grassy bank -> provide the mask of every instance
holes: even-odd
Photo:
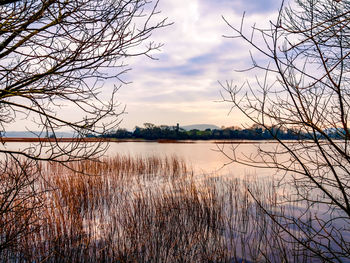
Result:
[[[20,235],[6,248],[0,249],[0,258],[2,262],[180,262],[287,262],[292,258],[307,259],[307,255],[298,247],[293,247],[284,242],[277,226],[259,207],[248,192],[248,187],[263,204],[266,209],[282,214],[282,209],[277,204],[277,193],[271,182],[251,180],[227,179],[219,177],[196,176],[187,168],[185,163],[174,157],[163,158],[155,157],[142,158],[142,157],[117,156],[97,162],[87,161],[71,164],[69,168],[56,164],[46,164],[39,168],[42,176],[36,178],[35,184],[38,204],[32,212],[28,221],[28,213],[16,216],[16,225],[26,227],[25,235]],[[2,217],[1,234],[3,239],[14,230]]]

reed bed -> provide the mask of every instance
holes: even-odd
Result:
[[[307,256],[301,248],[289,246],[281,234],[276,223],[263,212],[249,193],[248,189],[264,204],[264,208],[283,213],[283,208],[278,205],[276,190],[270,181],[234,179],[193,174],[183,161],[175,157],[142,157],[117,156],[97,161],[85,161],[73,163],[68,167],[57,164],[45,164],[40,167],[41,177],[36,178],[35,187],[40,190],[41,205],[35,208],[36,220],[30,220],[21,224],[30,230],[17,237],[13,245],[0,250],[0,261],[5,262],[283,262],[287,262],[293,259],[307,260]],[[0,235],[4,236],[10,230],[2,226]],[[22,220],[28,220],[28,216],[24,215]]]

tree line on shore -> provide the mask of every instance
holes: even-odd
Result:
[[[105,138],[128,139],[136,139],[157,140],[161,139],[182,140],[189,140],[234,139],[257,140],[269,140],[277,137],[282,140],[290,140],[307,139],[309,138],[308,134],[303,132],[292,129],[282,129],[277,127],[267,129],[258,125],[253,125],[249,128],[231,127],[223,127],[219,129],[209,129],[201,130],[197,129],[185,130],[178,125],[174,126],[162,125],[157,126],[151,123],[145,123],[143,128],[136,126],[134,130],[130,131],[121,128],[102,135],[101,137]],[[332,131],[332,137],[339,137],[342,133]]]
[[[150,123],[145,123],[143,127],[136,126],[133,131],[129,131],[126,129],[121,128],[100,136],[104,138],[129,139],[135,139],[158,140],[164,139],[177,140],[215,140],[228,139],[232,140],[236,139],[249,140],[268,140],[277,138],[283,140],[297,140],[310,139],[311,135],[306,132],[303,132],[299,130],[292,129],[285,129],[277,127],[270,128],[265,128],[255,124],[248,128],[232,127],[223,127],[219,129],[209,129],[201,130],[197,129],[185,130],[178,125],[174,126],[162,125],[157,126],[157,125]],[[344,134],[341,130],[336,130],[328,130],[327,133],[330,137],[337,139],[341,139]]]

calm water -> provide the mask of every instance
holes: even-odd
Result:
[[[192,168],[196,175],[200,178],[217,177],[244,178],[251,175],[255,179],[275,179],[280,176],[271,169],[261,169],[249,167],[232,162],[225,154],[231,157],[234,156],[233,149],[237,158],[250,157],[252,160],[259,159],[258,147],[268,150],[280,152],[277,144],[268,142],[262,143],[252,142],[239,144],[235,143],[229,144],[216,143],[213,141],[197,141],[189,143],[168,143],[146,142],[113,142],[109,144],[109,148],[106,153],[107,156],[121,155],[140,156],[158,156],[162,157],[169,156],[174,156],[178,157],[186,162],[188,166]],[[301,202],[297,207],[287,206],[291,210],[285,211],[286,215],[301,215],[307,207],[310,214],[315,215],[320,219],[327,221],[333,215],[328,214],[328,207],[319,204],[315,206],[311,207],[306,206]],[[19,150],[29,147],[30,143],[6,143],[4,147],[10,150]],[[339,219],[333,221],[331,227],[341,228],[348,221]],[[281,195],[292,190],[290,188],[286,189],[277,189],[277,194]],[[344,233],[342,237],[350,241],[350,234]]]
[[[106,153],[107,156],[112,156],[118,154],[134,156],[176,156],[185,161],[187,165],[193,169],[196,174],[219,175],[228,175],[238,177],[249,175],[266,176],[271,176],[273,170],[252,168],[235,163],[233,164],[230,159],[221,152],[221,150],[231,157],[233,156],[232,147],[236,147],[235,152],[238,157],[245,155],[254,157],[257,153],[257,143],[255,142],[246,143],[238,145],[237,143],[229,144],[216,143],[215,141],[191,141],[193,142],[179,143],[138,142],[111,142]],[[34,144],[26,143],[18,143],[12,142],[10,143],[6,143],[4,147],[9,150],[22,150]],[[268,148],[272,148],[276,145],[272,143],[266,143],[262,144],[258,144]]]
[[[205,174],[228,175],[241,177],[247,175],[253,175],[266,176],[271,175],[272,171],[265,169],[260,169],[248,167],[240,164],[234,163],[220,150],[222,150],[229,156],[233,156],[232,147],[237,147],[235,151],[237,155],[255,155],[257,152],[255,142],[240,144],[239,146],[236,144],[222,144],[211,141],[196,141],[189,143],[168,143],[146,142],[133,142],[111,143],[106,155],[124,154],[134,156],[176,156],[183,159],[193,169],[196,174]],[[273,147],[271,143],[268,147]]]

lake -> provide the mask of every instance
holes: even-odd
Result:
[[[231,144],[226,141],[225,143],[207,140],[209,141],[190,141],[171,143],[164,143],[144,141],[136,142],[110,142],[106,155],[113,156],[118,154],[122,155],[139,156],[158,156],[162,157],[169,156],[175,156],[185,161],[188,166],[193,169],[195,174],[215,175],[240,177],[250,175],[269,176],[274,172],[271,170],[254,168],[232,162],[227,156],[233,157],[232,147],[235,147],[236,156],[253,156],[257,154],[257,145],[271,149],[277,145],[275,143],[267,142],[244,141],[240,144],[233,140]],[[3,147],[9,150],[20,150],[36,144],[24,142],[8,142]],[[227,155],[225,157],[224,151]],[[61,143],[62,145],[67,143]]]
[[[257,142],[245,142],[241,144],[234,142],[231,144],[226,142],[225,144],[215,141],[188,141],[183,143],[169,143],[147,142],[123,142],[119,143],[115,142],[110,143],[109,149],[106,154],[110,156],[117,154],[136,156],[176,156],[184,160],[189,167],[192,167],[195,174],[220,175],[239,177],[250,175],[269,176],[274,172],[270,170],[254,168],[232,162],[222,151],[223,150],[229,157],[233,157],[232,147],[237,147],[235,150],[237,155],[252,155],[257,154]],[[263,143],[265,147],[271,148],[275,146],[275,143]]]
[[[253,196],[264,197],[260,202],[264,207],[275,200],[286,201],[295,200],[291,196],[295,191],[292,185],[285,185],[279,188],[272,188],[266,182],[276,182],[284,172],[276,174],[275,170],[250,167],[236,163],[232,163],[229,157],[240,159],[247,157],[253,160],[261,160],[260,150],[270,151],[272,156],[277,153],[280,158],[277,163],[283,165],[287,165],[282,160],[288,157],[276,143],[264,141],[223,142],[207,141],[191,141],[171,143],[147,142],[130,142],[111,142],[106,152],[107,156],[125,155],[133,157],[146,157],[150,156],[163,157],[170,157],[175,156],[185,161],[188,167],[192,168],[195,174],[199,189],[205,194],[206,189],[212,189],[209,195],[218,199],[213,200],[221,200],[220,208],[223,216],[229,220],[223,225],[224,232],[219,232],[220,237],[224,236],[227,240],[241,233],[248,236],[254,235],[259,236],[259,229],[254,229],[250,232],[245,232],[231,227],[231,221],[236,222],[238,226],[244,226],[248,227],[260,226],[260,217],[264,219],[261,223],[272,222],[266,213],[261,213],[257,204],[247,193],[247,186],[258,194]],[[329,204],[323,204],[324,200],[329,201],[315,189],[307,193],[308,198],[316,198],[312,205],[305,201],[287,202],[273,206],[267,206],[269,212],[280,217],[281,222],[287,223],[287,230],[291,229],[302,241],[304,237],[304,226],[312,233],[319,236],[326,235],[325,239],[319,243],[323,246],[332,246],[332,251],[342,251],[342,247],[337,244],[338,240],[336,235],[329,235],[325,232],[320,232],[324,227],[327,232],[330,228],[339,232],[347,245],[350,239],[350,230],[343,231],[344,227],[348,225],[348,217],[343,217],[344,213],[338,209],[329,210]],[[179,189],[174,190],[168,187],[182,187],[174,181],[171,185],[162,177],[166,172],[152,179],[139,180],[139,174],[132,174],[137,178],[128,185],[129,180],[125,180],[125,185],[118,181],[117,187],[107,188],[116,191],[121,188],[121,194],[130,193],[132,202],[137,196],[146,197],[150,194],[165,191],[161,200],[169,200],[164,198],[170,193],[174,194],[173,198],[179,198]],[[29,147],[31,143],[6,143],[3,147],[9,150],[19,150]],[[302,157],[314,157],[310,147],[298,149]],[[183,190],[184,196],[191,193],[190,188]],[[113,206],[110,211],[124,211],[125,207],[115,210]],[[233,179],[238,178],[240,182],[235,184],[235,180],[225,180],[228,178]],[[247,212],[247,216],[240,221],[243,212]],[[254,217],[247,224],[243,219]],[[241,204],[242,199],[247,209],[242,209]],[[100,203],[106,203],[102,195]],[[120,204],[113,199],[112,205]],[[252,184],[247,179],[251,174]],[[180,207],[187,202],[178,202]],[[192,207],[188,211],[192,217]],[[154,208],[155,204],[151,203],[150,208]],[[208,195],[202,195],[205,201]],[[199,207],[202,213],[203,203]],[[287,142],[290,147],[294,142]],[[163,207],[156,211],[164,211]],[[287,175],[286,179],[294,178]],[[135,201],[137,205],[143,202]],[[59,146],[68,145],[63,143]],[[200,188],[202,182],[204,187]],[[145,215],[149,214],[148,209]],[[166,220],[171,220],[172,216]],[[259,223],[254,225],[254,221]],[[183,222],[188,223],[187,219]]]

